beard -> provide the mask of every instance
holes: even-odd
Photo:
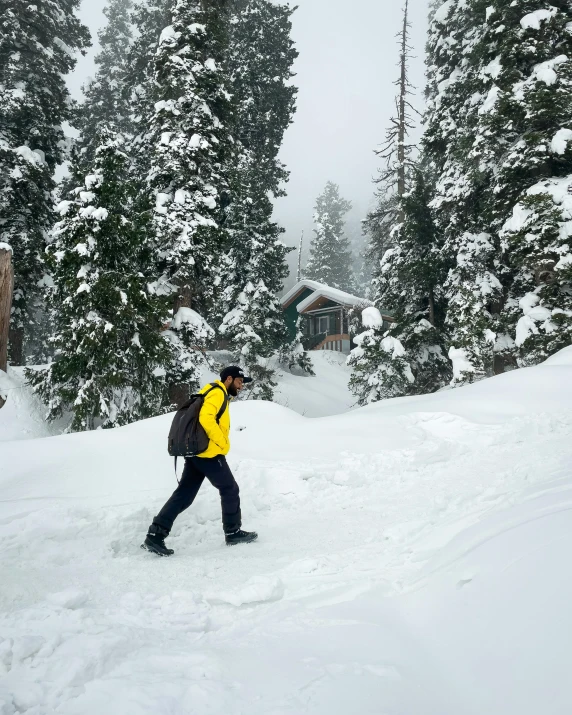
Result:
[[[238,393],[238,391],[233,382],[228,388],[228,393],[233,397],[237,397]]]

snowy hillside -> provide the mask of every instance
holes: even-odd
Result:
[[[46,408],[38,397],[32,394],[31,388],[26,385],[23,368],[9,368],[9,375],[0,370],[0,394],[4,394],[7,400],[4,406],[0,411],[0,442],[49,436],[61,433],[66,428],[66,421],[56,422],[50,425],[45,420]]]
[[[282,370],[275,365],[278,385],[275,392],[275,402],[308,417],[320,417],[342,413],[350,409],[355,404],[355,398],[347,388],[351,371],[345,364],[346,356],[335,352],[325,351],[312,353],[315,376],[297,376]],[[14,440],[57,435],[64,431],[69,421],[63,419],[52,424],[47,424],[44,418],[47,410],[40,400],[32,394],[30,389],[26,384],[22,368],[11,368],[9,376],[0,371],[0,394],[6,394],[9,399],[0,411],[0,442]],[[203,369],[202,379],[205,383],[219,378],[216,374]],[[243,396],[248,399],[247,391]]]
[[[572,543],[572,347],[543,364],[437,395],[391,401],[319,419],[310,419],[280,405],[248,401],[233,405],[230,463],[242,488],[244,527],[259,531],[259,543],[228,550],[223,544],[217,492],[205,484],[194,506],[177,520],[170,543],[176,552],[172,559],[158,559],[138,548],[150,521],[177,482],[165,450],[169,415],[115,430],[20,441],[13,436],[0,444],[0,559],[3,577],[0,595],[0,714],[117,715],[301,715],[563,715],[572,711],[572,695],[569,687],[572,579],[568,565]]]

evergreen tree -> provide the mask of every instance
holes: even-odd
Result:
[[[368,257],[368,239],[364,229],[364,221],[351,221],[346,223],[346,228],[352,251],[352,270],[355,289],[358,296],[371,297],[371,284],[372,280],[371,263]]]
[[[85,177],[84,185],[72,191],[72,200],[62,202],[58,208],[63,218],[55,228],[49,255],[53,265],[52,305],[57,306],[53,343],[57,360],[40,372],[29,371],[28,377],[49,407],[49,419],[53,419],[68,411],[72,413],[71,429],[75,431],[119,426],[157,414],[164,399],[165,385],[165,366],[169,361],[171,348],[159,331],[167,313],[165,301],[148,290],[150,276],[141,271],[150,265],[149,254],[153,247],[144,225],[144,212],[134,209],[135,191],[129,176],[129,163],[123,149],[123,139],[111,133],[105,133],[99,137],[92,173]]]
[[[377,192],[375,209],[369,212],[364,222],[364,228],[367,238],[367,244],[364,252],[365,260],[370,267],[371,279],[370,293],[375,296],[378,291],[378,284],[382,262],[387,251],[395,245],[395,238],[394,231],[400,220],[400,199],[397,194],[380,186]]]
[[[373,266],[372,276],[374,283],[378,280],[381,263],[387,250],[395,244],[394,228],[403,221],[401,202],[411,185],[411,178],[415,163],[412,157],[416,146],[409,141],[410,132],[415,128],[414,115],[418,113],[410,101],[413,88],[409,80],[409,65],[412,49],[409,43],[411,24],[409,20],[409,0],[404,1],[402,28],[397,35],[399,46],[399,77],[394,83],[398,88],[396,99],[396,114],[391,119],[384,144],[376,153],[385,164],[377,179],[377,207],[366,217],[365,228],[370,240],[366,255]]]
[[[377,324],[372,325],[353,339],[357,346],[353,350],[347,362],[353,369],[349,385],[350,389],[358,398],[358,403],[362,406],[384,399],[402,396],[409,393],[410,386],[416,382],[409,362],[405,356],[405,350],[401,342],[388,334],[381,321]]]
[[[504,311],[504,316],[511,329],[517,351],[518,365],[522,367],[537,364],[561,349],[572,344],[572,253],[568,236],[572,228],[571,213],[572,175],[542,181],[531,188],[515,208],[513,218],[506,223],[503,235],[511,257],[511,264],[515,269],[515,277]],[[512,341],[507,347],[512,348]]]
[[[446,239],[443,253],[452,266],[446,286],[449,307],[447,321],[451,334],[451,355],[454,359],[456,385],[502,371],[515,365],[538,361],[568,341],[571,332],[564,314],[569,310],[569,279],[561,261],[569,246],[564,237],[555,238],[557,215],[565,216],[560,182],[571,170],[566,140],[571,107],[570,90],[571,67],[567,59],[572,39],[567,29],[572,13],[566,6],[556,7],[534,0],[506,6],[503,2],[472,1],[446,4],[436,10],[430,41],[434,85],[432,90],[426,146],[439,174],[435,210],[437,225]],[[556,321],[545,318],[555,312]],[[553,275],[550,266],[560,266]]]
[[[133,33],[131,22],[132,0],[108,0],[108,4],[103,11],[108,23],[98,34],[101,50],[95,59],[97,70],[95,77],[84,89],[85,100],[76,113],[75,125],[80,132],[80,139],[76,144],[75,151],[78,155],[73,164],[79,171],[81,176],[87,173],[94,159],[97,146],[95,142],[102,128],[106,127],[124,137],[129,137],[132,133],[132,124],[130,116],[130,105],[126,83],[129,70],[129,56]]]
[[[208,315],[221,288],[223,259],[229,241],[223,226],[225,206],[228,202],[228,177],[224,169],[229,166],[234,149],[230,132],[232,120],[228,89],[223,66],[227,41],[226,32],[228,21],[226,14],[216,7],[206,6],[198,0],[178,0],[174,6],[172,23],[162,30],[156,55],[152,93],[153,107],[148,130],[138,148],[149,157],[150,168],[146,179],[148,192],[153,197],[157,268],[156,290],[171,293],[173,304],[172,331],[180,343],[179,358],[171,365],[168,376],[171,400],[176,403],[183,401],[199,379],[199,367],[204,359],[196,348],[201,336],[195,334],[196,321],[186,321],[190,308],[203,316]]]
[[[505,8],[500,2],[493,2],[487,12],[485,42],[491,56],[495,54],[490,91],[492,108],[484,116],[488,142],[502,142],[503,151],[497,160],[490,201],[492,230],[501,235],[500,249],[507,258],[510,280],[505,282],[505,299],[501,303],[501,319],[504,343],[497,351],[504,367],[511,357],[521,366],[536,364],[572,342],[572,253],[570,249],[570,194],[572,190],[572,39],[570,32],[572,9],[567,3],[548,4],[530,0],[519,7]],[[501,37],[494,50],[495,37]]]
[[[273,376],[267,365],[268,358],[287,341],[287,332],[279,296],[288,271],[286,256],[289,250],[280,239],[283,231],[272,219],[273,208],[271,197],[283,196],[288,173],[278,157],[285,131],[292,121],[297,90],[291,84],[293,62],[297,56],[291,37],[291,9],[273,4],[268,0],[237,0],[234,4],[227,67],[235,108],[233,135],[237,143],[238,165],[228,168],[233,179],[232,200],[225,224],[230,242],[222,306],[225,313],[219,331],[235,356],[256,379],[250,392],[251,396],[272,400]]]
[[[311,376],[315,375],[311,359],[303,344],[302,318],[299,317],[296,324],[296,334],[293,341],[282,346],[279,352],[279,362],[290,371],[300,371]]]
[[[486,5],[480,0],[455,0],[436,9],[431,27],[428,50],[430,86],[424,150],[436,173],[436,195],[433,205],[438,234],[444,238],[442,250],[443,263],[451,266],[445,287],[448,306],[446,323],[450,338],[449,354],[454,364],[455,384],[462,384],[492,373],[494,369],[496,337],[499,332],[499,307],[503,289],[502,281],[505,271],[497,240],[490,230],[486,193],[492,183],[495,166],[494,156],[488,151],[483,119],[490,101],[487,84],[490,79],[486,71],[489,61],[482,59]]]
[[[396,231],[396,245],[386,253],[381,266],[377,298],[378,306],[390,306],[394,321],[389,327],[380,323],[372,325],[355,340],[359,347],[351,353],[349,363],[354,369],[349,386],[362,404],[397,396],[421,394],[432,392],[446,385],[451,378],[451,369],[446,350],[446,335],[444,330],[445,306],[442,284],[446,273],[437,247],[436,232],[430,207],[432,197],[430,188],[426,185],[423,172],[418,170],[413,191],[404,197],[402,204],[403,222]]]
[[[430,23],[433,20],[434,16],[437,11],[439,7],[443,5],[443,0],[429,0],[429,19]]]
[[[148,127],[149,120],[152,115],[155,98],[155,59],[158,49],[162,31],[172,23],[175,0],[141,0],[134,5],[131,21],[134,30],[134,39],[129,49],[124,87],[125,99],[129,108],[129,122],[133,136],[130,149],[134,164],[134,169],[137,176],[144,177],[148,174],[151,157],[148,146],[144,142]]]
[[[439,251],[439,240],[431,209],[432,187],[425,180],[425,176],[431,176],[431,168],[423,164],[416,170],[412,157],[414,146],[408,143],[408,136],[413,127],[411,112],[415,111],[409,101],[411,86],[408,80],[409,37],[408,6],[406,1],[400,35],[400,77],[398,81],[397,116],[393,120],[383,155],[388,163],[381,177],[382,191],[377,209],[369,215],[366,224],[370,237],[369,255],[374,265],[373,291],[375,306],[392,314],[394,321],[388,326],[379,321],[355,339],[359,347],[352,352],[349,363],[354,369],[349,386],[362,404],[392,397],[432,392],[444,386],[451,377],[444,324],[445,304],[442,286],[446,276],[445,264]]]
[[[353,277],[350,269],[352,262],[351,249],[347,238],[344,233],[344,216],[351,208],[351,203],[340,196],[339,186],[332,182],[328,182],[323,193],[318,197],[315,209],[314,219],[316,226],[314,230],[315,236],[312,242],[309,259],[305,272],[305,277],[344,291],[351,293],[354,289]]]
[[[54,220],[52,201],[55,168],[65,159],[66,143],[61,125],[71,116],[71,102],[64,78],[75,66],[74,52],[83,50],[90,44],[89,33],[76,16],[80,0],[55,0],[28,4],[0,0],[0,241],[12,245],[15,277],[14,297],[10,335],[10,357],[12,364],[24,364],[25,342],[34,330],[34,312],[40,310],[40,284],[46,272],[43,257],[46,239]]]

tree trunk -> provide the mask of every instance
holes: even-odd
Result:
[[[190,386],[184,382],[179,384],[173,384],[169,385],[168,392],[170,403],[179,407],[187,401],[190,397]],[[173,316],[174,318],[181,307],[191,308],[192,298],[192,290],[190,285],[186,284],[179,287],[173,306]]]
[[[429,292],[429,321],[434,328],[436,324],[435,315],[435,302],[434,291],[432,287]]]
[[[505,361],[504,356],[495,353],[493,360],[493,372],[495,376],[503,374],[505,371]]]
[[[0,248],[0,370],[7,371],[8,344],[10,329],[11,306],[12,304],[13,284],[12,251],[5,248]],[[5,401],[0,394],[0,408],[4,405]]]
[[[407,99],[407,49],[408,27],[408,0],[406,0],[404,11],[401,46],[400,67],[401,71],[400,80],[399,109],[398,153],[398,194],[401,199],[404,195],[406,190],[406,169],[405,165],[406,155],[406,150],[405,145],[407,133],[406,105]]]
[[[400,87],[398,117],[398,196],[401,201],[406,193],[406,158],[407,120],[407,105],[408,83],[407,75],[408,43],[408,0],[406,0],[404,9],[400,63],[401,72],[399,84]],[[404,213],[401,203],[399,213],[399,222],[404,223]]]
[[[190,285],[186,284],[185,285],[179,286],[177,294],[175,298],[173,309],[173,317],[175,317],[178,311],[181,307],[192,308],[192,290]]]
[[[299,245],[298,257],[297,278],[297,283],[299,283],[301,279],[301,275],[302,271],[301,272],[302,260],[303,243],[304,235],[304,231],[302,231],[302,232]]]
[[[168,389],[169,401],[171,405],[176,405],[174,406],[178,409],[189,400],[190,396],[190,385],[182,383],[184,384],[174,384],[170,385]]]
[[[20,366],[24,365],[24,328],[11,326],[10,328],[8,341],[9,345],[10,363],[14,366]]]

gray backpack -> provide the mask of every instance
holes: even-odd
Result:
[[[228,406],[228,395],[218,383],[211,383],[211,388],[202,394],[195,394],[177,410],[170,429],[168,440],[168,453],[175,458],[175,471],[177,458],[197,456],[207,450],[209,443],[209,439],[199,420],[199,415],[206,396],[215,389],[221,389],[224,394],[223,404],[216,416],[217,425]]]

